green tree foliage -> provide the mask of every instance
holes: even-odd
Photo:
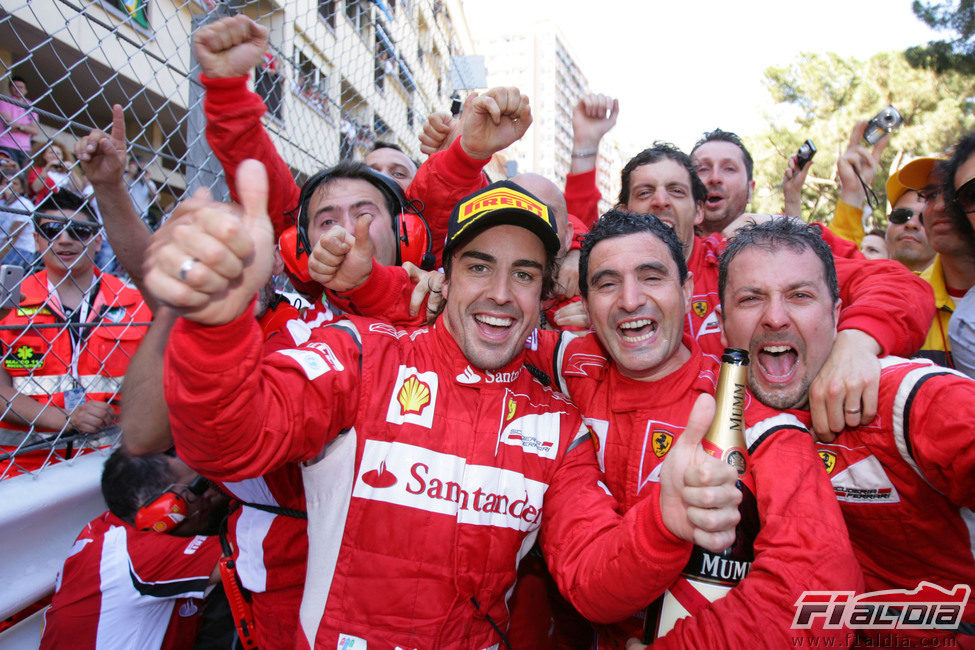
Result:
[[[771,67],[766,70],[766,84],[776,105],[768,118],[770,126],[767,131],[745,140],[755,160],[756,193],[751,206],[753,211],[777,213],[784,209],[780,184],[789,159],[805,139],[811,138],[819,149],[803,188],[802,215],[806,220],[828,222],[833,214],[838,193],[834,179],[837,158],[845,151],[855,121],[868,119],[891,103],[904,117],[904,125],[893,134],[890,145],[884,153],[873,187],[879,198],[879,209],[874,215],[882,224],[886,203],[884,188],[891,164],[919,156],[944,152],[964,134],[975,129],[975,77],[954,71],[942,73],[912,67],[902,53],[880,53],[865,61],[828,54],[802,54],[795,63],[784,67]]]
[[[925,46],[916,46],[908,49],[905,53],[907,59],[913,66],[941,72],[955,70],[969,74],[975,74],[975,0],[960,0],[956,7],[953,1],[928,2],[914,1],[911,8],[917,17],[934,30],[952,32],[958,36],[950,40],[931,41]]]

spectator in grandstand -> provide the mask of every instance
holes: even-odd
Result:
[[[11,312],[2,320],[0,370],[0,395],[6,403],[0,426],[3,450],[8,453],[47,437],[39,433],[75,431],[91,435],[115,423],[119,389],[130,358],[141,340],[152,314],[137,291],[111,275],[95,269],[93,257],[101,242],[100,226],[85,201],[64,189],[51,195],[37,208],[33,218],[35,245],[41,253],[44,269],[24,279],[21,287],[22,299],[17,310]],[[18,455],[15,459],[21,469],[35,469],[48,457],[45,451]]]
[[[4,181],[5,185],[0,196],[0,228],[4,234],[4,244],[0,248],[10,247],[7,253],[0,259],[0,264],[18,265],[27,270],[34,264],[37,256],[31,224],[31,216],[34,210],[34,204],[26,197],[24,179],[22,175],[15,175]]]
[[[696,170],[707,191],[703,207],[703,219],[699,226],[701,232],[705,237],[713,233],[719,233],[745,212],[754,190],[753,169],[753,159],[738,135],[731,132],[717,129],[706,133],[695,145],[691,153]]]
[[[950,208],[950,214],[954,220],[958,231],[968,243],[970,250],[975,250],[975,177],[975,133],[971,133],[962,139],[956,146],[952,156],[945,167],[945,192]],[[956,367],[975,379],[975,288],[970,288],[963,298],[957,304],[949,325],[949,338]]]
[[[873,229],[866,234],[860,244],[860,250],[867,259],[889,259],[889,255],[886,242],[884,231],[879,229]]]
[[[72,158],[66,149],[59,142],[51,140],[40,149],[35,157],[36,163],[28,172],[28,187],[35,204],[39,204],[52,192],[62,189],[66,189],[76,194],[81,195],[86,184],[79,171],[74,167]]]
[[[129,158],[124,178],[128,191],[137,213],[144,222],[152,228],[149,212],[150,208],[157,200],[158,191],[156,186],[149,176],[142,161],[136,155]]]
[[[131,458],[118,449],[107,459],[102,477],[102,491],[110,510],[91,521],[78,537],[59,571],[51,606],[46,613],[40,648],[54,650],[59,648],[141,650],[153,648],[192,649],[202,620],[205,596],[220,579],[217,565],[222,550],[216,536],[220,522],[227,512],[228,499],[174,455],[159,454]]]
[[[27,84],[23,78],[15,75],[10,78],[8,84],[8,95],[0,97],[0,150],[7,152],[17,164],[21,168],[25,167],[30,159],[30,154],[32,150],[32,137],[38,135],[40,131],[35,113],[29,106],[32,102],[27,96]]]
[[[403,152],[402,148],[392,143],[377,141],[373,146],[371,151],[365,156],[364,161],[367,166],[386,175],[395,180],[405,192],[416,174],[417,166],[415,162]]]
[[[859,245],[864,235],[864,213],[869,214],[877,205],[877,198],[871,187],[877,172],[881,157],[890,140],[890,136],[886,135],[869,147],[864,144],[863,136],[867,125],[867,121],[860,121],[854,124],[846,151],[837,159],[836,179],[839,191],[839,196],[830,228],[835,234]],[[905,189],[902,185],[891,186],[888,180],[887,192],[889,205],[893,208]],[[895,243],[891,248],[891,258],[900,261]],[[892,244],[889,229],[887,235],[888,245]],[[919,270],[911,264],[905,264],[913,270]],[[919,230],[919,222],[913,228]],[[906,241],[907,248],[913,248]]]

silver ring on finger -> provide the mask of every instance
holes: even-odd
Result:
[[[187,275],[195,264],[197,263],[197,258],[189,257],[185,259],[179,268],[178,272],[178,276],[180,280],[185,282]]]
[[[857,408],[849,408],[845,409],[845,412],[850,415],[855,415],[861,413],[861,408],[859,407],[855,407]]]

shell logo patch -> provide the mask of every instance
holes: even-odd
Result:
[[[703,318],[707,314],[708,310],[708,304],[706,300],[697,300],[692,303],[692,308],[694,312],[699,318]]]
[[[506,411],[505,422],[507,422],[513,419],[515,415],[517,407],[516,401],[510,397],[507,402],[507,407]]]
[[[818,450],[817,452],[824,464],[827,474],[831,474],[835,468],[836,462],[836,457],[834,453],[823,450]]]
[[[674,434],[662,429],[658,429],[651,432],[651,447],[654,453],[658,458],[662,458],[669,450],[673,444]]]
[[[401,407],[401,415],[405,415],[409,413],[421,413],[423,409],[430,401],[430,389],[428,385],[420,380],[415,376],[411,376],[403,384],[396,399]]]
[[[396,381],[393,385],[385,421],[394,424],[412,423],[428,428],[432,427],[439,383],[439,376],[434,372],[422,372],[415,368],[400,365]]]

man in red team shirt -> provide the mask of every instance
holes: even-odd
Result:
[[[816,444],[847,524],[868,590],[914,590],[925,580],[951,592],[957,584],[975,586],[975,560],[972,548],[975,490],[975,381],[931,362],[883,357],[877,416],[862,426],[848,428],[833,440]],[[810,225],[778,219],[740,231],[731,241],[721,263],[722,324],[727,342],[750,352],[749,383],[752,392],[760,401],[808,422],[808,387],[823,361],[822,350],[830,348],[835,338],[839,308],[832,259]],[[962,648],[975,647],[975,605],[970,598],[957,632],[930,629],[862,630],[858,633],[870,635],[868,646],[919,643],[932,647],[955,641]],[[846,412],[857,416],[862,405],[848,401]]]
[[[160,648],[167,649],[192,649],[201,620],[206,593],[219,579],[217,563],[221,550],[216,534],[218,525],[227,512],[227,498],[213,487],[189,489],[200,477],[177,457],[160,454],[146,457],[128,457],[119,449],[106,461],[101,487],[111,509],[88,524],[77,539],[59,573],[51,606],[45,614],[41,648],[83,648],[97,650]],[[134,527],[137,511],[165,496],[182,498],[186,505],[185,518],[166,534]]]

